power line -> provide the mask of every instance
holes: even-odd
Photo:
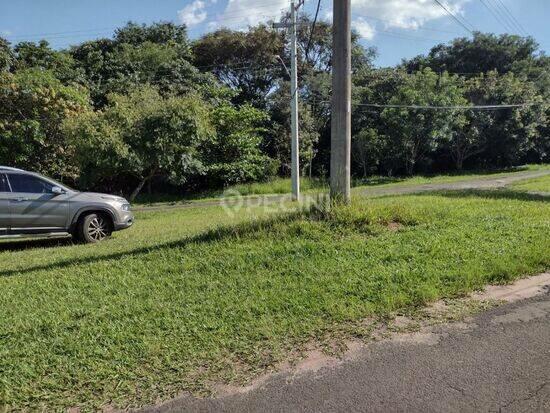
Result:
[[[394,32],[386,30],[381,30],[375,29],[374,31],[378,34],[383,36],[394,37],[402,39],[417,41],[441,42],[445,42],[446,41],[442,39],[438,39],[430,37],[426,37],[414,36],[403,33]]]
[[[37,39],[42,40],[42,38],[47,37],[51,39],[71,37],[70,35],[82,33],[82,36],[88,34],[92,36],[95,34],[103,34],[109,31],[109,32],[124,28],[127,22],[115,26],[100,28],[94,28],[78,30],[55,32],[50,32],[23,34],[9,35],[4,37],[12,41],[24,41],[28,39]],[[222,16],[215,19],[205,20],[202,24],[214,23],[221,22],[221,23],[234,21],[249,17],[273,18],[277,17],[286,10],[282,8],[272,13],[252,14],[245,12],[232,12],[223,14]],[[257,3],[254,7],[254,9],[261,9],[272,8],[273,4],[270,2],[265,2],[261,3]]]
[[[438,29],[433,28],[429,27],[416,27],[414,30],[426,31],[444,33],[458,35],[462,34],[460,32],[454,31]],[[373,20],[374,20],[385,23],[389,26],[393,25],[395,26],[393,22],[392,21],[383,19],[376,17],[365,15],[361,15],[357,17],[360,17]]]
[[[316,11],[312,25],[310,34],[309,38],[305,52],[305,59],[308,60],[308,57],[311,44],[315,29],[320,9],[321,4],[321,0],[318,0]]]
[[[505,31],[514,31],[514,29],[510,30],[510,26],[508,22],[507,21],[502,19],[502,17],[498,14],[497,13],[497,9],[493,10],[494,4],[490,3],[489,0],[479,0],[482,4],[499,23],[501,24]],[[492,7],[489,6],[491,5]]]
[[[410,109],[429,110],[495,110],[525,107],[544,104],[543,102],[539,103],[531,102],[532,103],[513,104],[491,105],[469,105],[447,106],[415,105],[382,104],[366,104],[354,103],[355,106],[378,108]]]
[[[519,30],[521,32],[528,37],[528,33],[521,24],[511,12],[502,0],[495,0],[496,3],[499,4],[504,13],[509,19]]]
[[[450,105],[446,106],[430,105],[391,104],[367,104],[352,102],[352,106],[379,109],[403,109],[426,110],[467,110],[465,111],[474,110],[499,110],[519,108],[550,104],[550,102],[529,102],[518,104],[479,105]],[[309,103],[316,104],[330,104],[331,102],[327,101],[315,100],[308,99]]]
[[[473,30],[475,30],[473,26],[465,19],[464,18],[464,22],[463,22],[453,13],[439,0],[434,0],[438,5],[462,27],[471,34],[474,35]],[[471,28],[467,27],[466,23],[471,26]]]

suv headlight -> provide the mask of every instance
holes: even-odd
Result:
[[[126,212],[131,210],[131,205],[129,203],[125,203],[121,205],[121,209]]]

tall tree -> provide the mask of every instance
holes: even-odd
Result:
[[[156,86],[163,95],[177,94],[182,95],[195,91],[208,91],[216,86],[212,76],[202,74],[192,65],[190,45],[184,26],[167,23],[156,23],[148,26],[129,23],[126,26],[116,31],[114,39],[102,39],[84,43],[71,49],[71,53],[77,63],[85,72],[94,102],[99,107],[106,105],[108,93],[125,94],[147,83]]]
[[[246,31],[235,31],[227,29],[221,29],[205,35],[193,44],[195,63],[203,72],[212,72],[221,82],[237,91],[234,101],[238,104],[243,103],[248,103],[260,108],[266,108],[268,95],[273,91],[279,78],[283,77],[284,69],[276,56],[284,56],[285,44],[283,36],[278,32],[263,25],[250,28]]]
[[[465,119],[461,111],[449,110],[438,110],[402,107],[384,109],[381,117],[387,122],[388,134],[392,144],[397,150],[404,164],[403,168],[409,176],[414,172],[419,162],[425,160],[427,156],[435,151],[444,141],[449,139],[453,130],[465,125]],[[461,82],[459,78],[445,73],[438,75],[428,68],[423,71],[407,77],[403,85],[388,103],[394,105],[444,106],[463,105],[468,104],[462,95]]]
[[[77,153],[86,175],[93,178],[92,185],[115,174],[132,178],[137,185],[131,190],[126,190],[132,200],[139,194],[145,184],[156,176],[164,177],[174,184],[182,185],[193,175],[203,172],[204,166],[199,155],[199,149],[202,143],[212,136],[213,131],[209,118],[210,109],[197,95],[163,98],[156,88],[145,86],[127,95],[110,95],[109,105],[104,110],[91,116],[87,115],[64,123],[67,134],[78,143]]]
[[[70,54],[52,49],[46,39],[37,43],[29,42],[22,42],[17,44],[14,48],[14,70],[22,70],[34,68],[38,69],[51,71],[55,77],[65,84],[74,83],[83,83],[82,71],[78,68]]]
[[[89,110],[89,96],[86,90],[77,86],[65,86],[57,79],[52,71],[33,68],[18,71],[14,74],[10,73],[0,73],[0,164],[12,165],[44,173],[59,178],[75,180],[79,173],[79,166],[74,157],[75,146],[68,140],[61,127],[63,122]]]
[[[533,38],[507,34],[499,35],[476,32],[473,38],[458,38],[447,44],[440,44],[432,48],[427,56],[418,56],[403,63],[408,71],[415,71],[428,67],[439,73],[445,71],[458,74],[478,74],[496,70],[500,74],[511,72],[519,62],[527,62],[533,64],[539,56],[539,45]]]
[[[9,42],[0,36],[0,72],[5,71],[9,71],[13,64],[15,59],[13,51]]]

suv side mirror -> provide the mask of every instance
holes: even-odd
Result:
[[[55,195],[60,195],[65,194],[66,191],[61,188],[62,187],[57,186],[53,186],[51,189],[51,193]]]

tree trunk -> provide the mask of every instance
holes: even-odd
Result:
[[[458,171],[462,171],[463,167],[464,156],[463,158],[462,154],[459,154],[456,159],[455,164]]]
[[[143,178],[142,179],[138,185],[131,194],[128,201],[132,202],[134,201],[141,191],[146,183],[151,181],[150,180],[156,175],[157,170],[154,170],[147,176]]]
[[[147,178],[143,178],[138,185],[131,194],[129,198],[129,201],[132,202],[134,201],[141,191],[149,178],[150,177],[145,177]]]

